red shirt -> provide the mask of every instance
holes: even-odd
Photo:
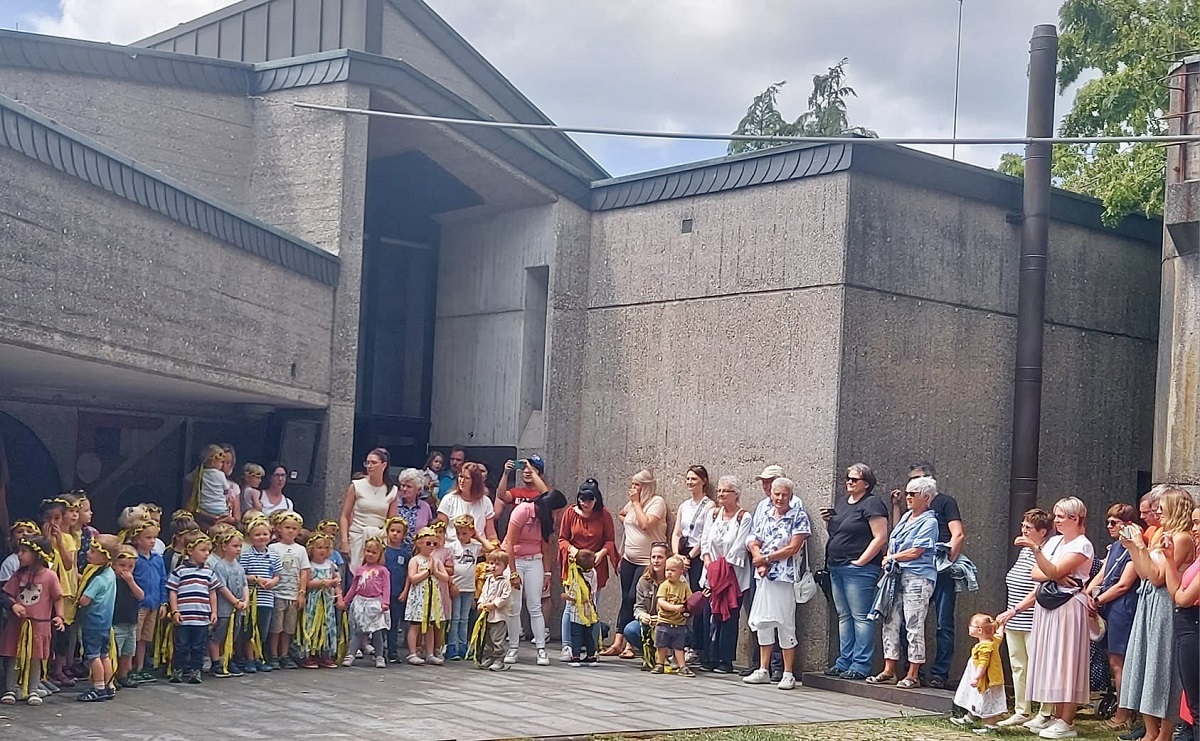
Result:
[[[614,521],[611,513],[606,509],[593,513],[591,517],[584,517],[576,507],[569,507],[562,512],[559,535],[559,562],[566,578],[565,570],[568,563],[568,545],[578,549],[585,549],[596,552],[606,548],[607,557],[596,565],[597,588],[602,588],[606,583],[609,572],[609,562],[616,557]]]

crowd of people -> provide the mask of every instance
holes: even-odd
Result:
[[[965,554],[966,532],[956,499],[939,490],[932,464],[912,464],[907,486],[880,497],[875,472],[863,463],[847,468],[843,495],[818,512],[828,532],[823,569],[816,569],[807,548],[813,525],[793,482],[778,465],[767,466],[755,479],[765,497],[750,511],[742,507],[743,485],[735,475],[712,480],[703,465],[689,466],[682,478],[687,495],[672,513],[651,470],[637,472],[614,514],[595,479],[583,481],[571,501],[548,483],[542,457],[506,461],[494,492],[487,487],[487,470],[458,446],[392,478],[389,451],[372,449],[345,491],[338,519],[306,524],[284,492],[289,470],[281,464],[245,464],[236,483],[233,447],[210,445],[188,477],[189,503],[164,523],[161,508],[151,502],[123,510],[115,535],[96,531],[87,494],[78,490],[41,502],[40,521],[19,521],[11,529],[13,553],[0,566],[0,656],[4,671],[0,703],[40,705],[44,697],[84,681],[80,702],[109,701],[118,690],[161,679],[180,684],[285,669],[400,663],[429,667],[460,660],[497,673],[519,662],[525,615],[537,666],[549,665],[547,620],[553,583],[561,586],[561,661],[582,668],[609,656],[632,660],[653,674],[733,673],[742,613],[759,647],[742,673],[744,683],[796,687],[797,606],[823,589],[838,614],[838,657],[825,674],[875,684],[952,689],[965,714],[955,720],[983,733],[1018,724],[1046,738],[1073,738],[1075,709],[1089,701],[1091,653],[1102,645],[1121,708],[1105,727],[1128,732],[1139,715],[1149,741],[1169,740],[1172,671],[1183,680],[1183,719],[1196,717],[1199,506],[1181,488],[1159,487],[1143,498],[1141,512],[1124,503],[1108,508],[1106,524],[1113,543],[1102,560],[1085,534],[1087,507],[1073,496],[1024,514],[1004,610],[972,616],[967,629],[975,644],[962,679],[952,683],[956,595],[979,588],[975,566]],[[599,594],[619,588],[619,610],[612,628],[601,619]],[[1016,705],[1009,714],[1000,647],[1011,663]],[[924,625],[932,610],[936,643],[927,651]],[[882,669],[877,672],[876,625],[882,625]]]

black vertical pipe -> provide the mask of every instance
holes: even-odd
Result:
[[[1020,262],[1011,464],[1009,524],[1012,536],[1018,534],[1023,513],[1037,504],[1041,406],[1046,275],[1049,241],[1049,201],[1051,185],[1052,145],[1032,142],[1026,148],[1023,202],[1023,218]],[[1058,47],[1057,29],[1052,25],[1037,25],[1031,38],[1027,122],[1027,137],[1053,137]]]

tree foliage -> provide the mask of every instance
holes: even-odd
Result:
[[[1200,0],[1065,0],[1060,10],[1061,23],[1059,84],[1064,90],[1092,70],[1100,75],[1079,87],[1072,108],[1059,127],[1062,136],[1162,135],[1168,132],[1165,117],[1169,104],[1169,89],[1164,78],[1172,61],[1200,48]],[[1053,172],[1057,185],[1102,199],[1105,205],[1104,221],[1113,224],[1129,213],[1161,214],[1164,197],[1166,149],[1154,144],[1102,144],[1055,146]],[[999,171],[1019,176],[1024,172],[1022,157],[1009,152],[1002,156]]]
[[[844,58],[824,74],[813,76],[813,89],[808,99],[808,110],[792,122],[786,121],[778,109],[777,98],[780,90],[787,82],[781,81],[770,85],[754,99],[733,133],[740,135],[765,136],[878,136],[874,131],[849,124],[846,103],[847,98],[857,94],[845,81],[848,58]],[[728,149],[730,154],[755,151],[780,146],[781,142],[741,140],[730,142]]]

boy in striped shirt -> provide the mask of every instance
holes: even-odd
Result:
[[[169,575],[167,582],[170,609],[175,622],[174,639],[174,671],[169,682],[180,683],[201,684],[201,670],[208,643],[210,628],[217,620],[217,595],[220,585],[215,573],[205,565],[211,550],[211,540],[204,534],[197,532],[187,539],[185,549],[188,558]]]

